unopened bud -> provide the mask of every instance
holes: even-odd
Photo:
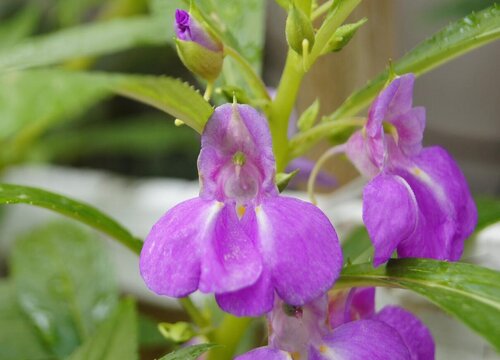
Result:
[[[368,19],[364,18],[357,22],[356,23],[348,24],[341,26],[337,29],[325,47],[323,54],[331,52],[337,52],[347,45],[354,36],[357,31]]]
[[[304,39],[308,41],[309,45],[311,49],[315,39],[313,26],[311,21],[303,11],[298,8],[293,4],[290,8],[286,22],[286,35],[287,41],[290,47],[295,51],[301,55],[303,51],[303,43]]]
[[[183,10],[177,9],[175,17],[176,23],[175,29],[177,37],[176,41],[177,49],[180,58],[186,67],[192,72],[209,81],[214,81],[219,75],[222,69],[223,57],[223,45],[215,37],[187,12]]]

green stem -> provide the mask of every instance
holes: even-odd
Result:
[[[237,51],[229,46],[225,46],[224,51],[226,55],[231,57],[240,65],[249,84],[260,97],[265,100],[269,101],[271,100],[266,87],[264,83],[258,74],[254,70],[250,63]]]
[[[355,117],[351,118],[341,119],[330,122],[323,122],[304,132],[299,133],[290,139],[289,146],[290,160],[302,155],[314,145],[327,137],[338,133],[350,127],[360,127],[364,125],[366,121],[366,119],[362,117]]]
[[[179,298],[179,302],[183,308],[190,317],[195,324],[201,329],[203,329],[207,328],[210,324],[209,320],[204,316],[192,301],[188,295],[187,297]]]
[[[226,314],[218,328],[213,334],[213,341],[217,344],[222,344],[225,346],[221,347],[215,348],[208,353],[208,360],[230,360],[234,358],[238,346],[249,325],[253,319],[251,318],[238,318],[228,314]]]
[[[270,128],[273,140],[273,148],[276,159],[277,172],[282,172],[286,166],[288,161],[288,135],[287,133],[290,116],[293,110],[302,80],[305,74],[302,62],[302,58],[293,50],[289,49],[284,70],[278,87],[276,96],[270,108],[269,117]]]
[[[214,82],[212,81],[208,81],[207,84],[203,97],[208,103],[210,99],[214,88]]]
[[[314,10],[312,14],[311,19],[313,21],[315,20],[325,13],[329,10],[333,3],[333,0],[328,0],[330,1],[327,1]]]
[[[314,46],[312,47],[309,59],[309,69],[322,54],[322,52],[336,30],[359,4],[362,0],[345,0],[339,2],[331,14],[329,14],[316,34]]]

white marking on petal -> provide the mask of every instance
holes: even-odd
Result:
[[[425,184],[432,189],[437,196],[439,201],[444,204],[445,200],[446,202],[446,197],[444,192],[441,186],[436,182],[424,171],[420,168],[416,166],[415,166],[410,169],[410,170],[415,177],[416,177]]]
[[[273,254],[274,249],[273,234],[273,230],[272,226],[269,221],[268,218],[263,209],[262,206],[257,206],[255,209],[256,219],[257,217],[258,231],[260,240],[260,244],[263,252],[266,255]]]

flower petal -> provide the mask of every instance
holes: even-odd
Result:
[[[233,360],[292,360],[292,357],[286,352],[268,347],[262,347],[253,350],[237,357]]]
[[[294,354],[306,354],[310,344],[317,344],[329,330],[325,320],[327,317],[327,296],[324,295],[300,307],[291,307],[287,305],[281,300],[277,298],[272,312],[267,315],[270,331],[268,342],[270,346],[284,350]]]
[[[435,355],[435,347],[433,338],[429,330],[419,319],[409,312],[398,306],[386,306],[372,318],[375,320],[381,321],[392,327],[398,332],[405,343],[410,353],[412,360],[433,360]]]
[[[218,304],[221,309],[236,316],[247,316],[256,317],[269,312],[272,310],[274,301],[274,289],[271,283],[271,279],[268,270],[264,269],[259,279],[252,285],[243,289],[229,293],[217,294],[215,297]]]
[[[329,321],[331,328],[335,328],[345,323],[356,320],[369,318],[372,317],[375,312],[375,287],[368,287],[366,288],[353,288],[350,290],[333,290],[330,294],[329,304],[328,308],[329,312]]]
[[[418,203],[419,211],[418,227],[412,235],[398,246],[398,255],[405,257],[423,257],[455,261],[459,259],[463,251],[464,240],[472,233],[477,222],[477,211],[464,176],[450,155],[443,149],[439,147],[430,147],[422,150],[418,156],[414,157],[415,167],[401,172],[401,176],[403,176],[411,187]]]
[[[369,182],[366,186],[363,193],[363,219],[375,248],[374,261],[374,265],[378,266],[388,260],[400,242],[412,234],[415,230],[417,217],[417,209],[412,190],[404,179],[398,176],[381,174]]]
[[[256,223],[259,243],[261,247],[265,266],[269,267],[273,284],[279,296],[287,303],[293,305],[302,305],[318,297],[327,291],[339,275],[342,265],[342,255],[338,239],[335,231],[329,220],[320,209],[309,203],[297,199],[281,196],[267,198],[256,210]]]
[[[198,289],[200,273],[201,255],[202,251],[198,243],[203,230],[210,227],[214,216],[218,211],[217,201],[206,201],[196,198],[181,203],[168,211],[153,227],[146,239],[140,255],[140,268],[141,274],[147,286],[157,294],[178,297],[182,297]]]
[[[423,132],[425,127],[426,115],[425,108],[421,107],[415,107],[408,111],[393,118],[392,122],[395,126],[397,130],[398,141],[398,145],[402,152],[407,156],[412,156],[417,154],[421,151],[422,147]]]
[[[257,111],[248,105],[232,104],[225,104],[216,108],[212,116],[206,124],[202,137],[202,147],[198,162],[198,169],[203,182],[201,197],[217,198],[223,200],[216,190],[223,186],[218,183],[223,180],[219,175],[222,168],[232,163],[233,156],[239,152],[244,155],[246,164],[250,164],[257,170],[253,177],[259,180],[259,185],[262,193],[276,195],[277,189],[274,183],[275,167],[275,161],[272,149],[272,140],[266,119]]]
[[[412,106],[413,90],[415,78],[414,74],[406,74],[396,78],[383,90],[379,94],[372,104],[369,111],[368,120],[366,127],[367,133],[370,137],[373,137],[381,131],[383,121],[392,122],[395,117],[410,110]]]
[[[337,328],[323,339],[324,345],[311,349],[312,355],[309,359],[328,360],[332,359],[339,360],[364,360],[368,359],[373,360],[410,360],[410,355],[406,346],[397,331],[390,326],[380,321],[368,320],[361,320],[347,323]]]
[[[181,9],[177,9],[175,15],[175,27],[176,35],[179,39],[187,41],[193,41],[206,48],[213,51],[221,51],[221,45],[216,42],[208,33],[197,20],[192,17],[189,13]]]
[[[141,253],[140,262],[141,275],[149,288],[158,294],[179,297],[185,296],[199,288],[206,292],[226,292],[250,285],[259,277],[262,265],[260,255],[239,225],[234,209],[215,201],[208,201],[196,198],[181,203],[168,211],[154,226],[146,239]]]
[[[346,144],[346,154],[349,159],[355,166],[362,175],[370,178],[376,176],[380,171],[379,167],[383,163],[384,151],[383,143],[377,139],[377,142],[380,146],[375,149],[378,149],[374,158],[372,150],[368,148],[367,142],[374,140],[370,139],[366,139],[363,135],[362,131],[356,131],[349,139]]]
[[[207,229],[205,235],[204,244],[200,245],[206,247],[202,259],[200,280],[199,287],[200,291],[208,293],[223,293],[237,290],[253,284],[260,276],[262,269],[262,260],[259,251],[254,245],[252,240],[247,236],[239,222],[234,206],[228,204],[221,209],[214,224],[212,229]]]
[[[267,198],[255,211],[248,209],[240,222],[250,238],[255,239],[263,258],[263,270],[260,280],[250,287],[229,293],[217,295],[217,300],[222,309],[239,316],[257,316],[268,312],[272,309],[274,301],[274,290],[287,304],[300,306],[320,296],[330,288],[339,275],[342,264],[341,250],[335,230],[328,219],[316,206],[297,199],[280,196]]]

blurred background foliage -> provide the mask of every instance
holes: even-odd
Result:
[[[130,176],[165,176],[196,179],[196,161],[199,145],[198,136],[188,128],[176,128],[166,114],[134,101],[116,97],[98,101],[81,99],[81,94],[71,94],[81,90],[70,85],[65,90],[50,92],[43,81],[34,77],[19,91],[18,100],[23,101],[24,114],[13,109],[10,113],[4,109],[0,114],[4,123],[0,130],[5,130],[5,122],[28,122],[37,117],[37,113],[30,113],[30,99],[44,106],[48,103],[61,101],[61,96],[78,97],[73,107],[60,115],[66,119],[57,122],[38,134],[35,141],[29,141],[22,154],[14,158],[12,162],[50,162],[55,164],[104,169]],[[85,0],[37,0],[29,1],[5,0],[0,3],[0,57],[19,47],[43,36],[49,36],[57,32],[97,23],[108,23],[115,19],[131,20],[148,18],[148,1],[138,0],[113,0],[107,1]],[[179,61],[173,48],[168,42],[168,35],[172,36],[169,19],[163,19],[164,34],[158,34],[157,44],[141,44],[141,40],[126,49],[101,56],[77,58],[65,61],[60,66],[66,69],[161,75],[192,79]],[[4,96],[17,89],[3,87],[0,96],[0,103],[12,108],[11,96]],[[130,36],[126,31],[113,36],[126,38]],[[112,42],[113,38],[108,36],[107,40]],[[65,85],[62,78],[60,88]],[[128,29],[125,21],[123,29]]]

